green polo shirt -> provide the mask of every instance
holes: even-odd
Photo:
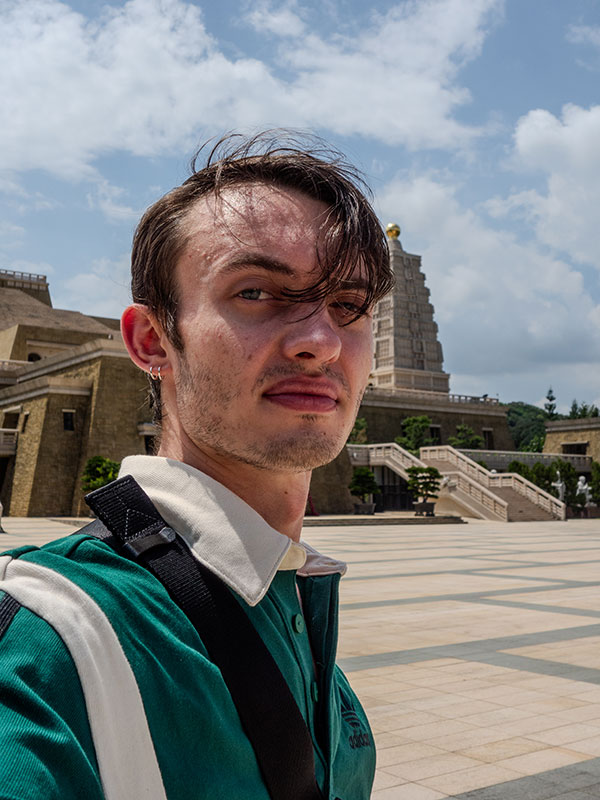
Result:
[[[188,800],[192,798],[269,800],[253,751],[219,671],[211,661],[195,629],[152,574],[83,532],[40,548],[23,548],[0,559],[0,671],[0,797],[5,798],[76,798],[116,800]],[[240,602],[282,670],[310,730],[314,745],[316,777],[326,799],[365,800],[370,796],[375,758],[372,736],[364,712],[334,660],[337,640],[337,589],[344,566],[278,534],[236,496],[206,476],[179,463],[151,457],[125,459],[123,473],[133,474],[151,497],[166,520],[185,538],[195,555],[223,578]]]

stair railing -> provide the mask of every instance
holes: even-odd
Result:
[[[489,489],[500,488],[510,488],[522,495],[531,502],[559,519],[566,519],[566,505],[551,494],[516,473],[493,473],[488,470],[451,446],[422,447],[419,454],[425,460],[445,461],[471,477]]]

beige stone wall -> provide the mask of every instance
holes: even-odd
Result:
[[[347,450],[345,447],[338,457],[331,463],[313,471],[310,487],[310,494],[314,507],[319,514],[343,513],[351,513],[353,509],[352,496],[347,488],[351,480],[353,470]]]
[[[145,453],[144,438],[138,434],[138,423],[151,421],[151,415],[147,402],[147,382],[143,373],[127,358],[110,357],[105,356],[96,361],[96,372],[85,432],[82,441],[77,471],[78,481],[74,488],[72,496],[70,513],[78,515],[87,513],[87,509],[80,486],[80,480],[85,464],[90,457],[99,455],[120,462],[125,456]]]
[[[93,356],[89,359],[71,366],[52,370],[50,381],[46,378],[32,380],[30,386],[43,393],[36,397],[12,401],[10,396],[4,397],[4,403],[23,407],[18,426],[21,430],[25,414],[29,412],[26,430],[19,434],[17,452],[5,480],[3,501],[7,513],[13,516],[84,515],[88,512],[81,488],[81,474],[89,457],[100,455],[119,462],[127,455],[144,452],[144,438],[138,434],[138,423],[150,421],[151,417],[147,402],[147,382],[145,376],[126,358],[119,355]],[[63,409],[75,409],[75,431],[64,431]],[[6,390],[10,394],[23,393],[28,384],[22,384]],[[73,381],[71,391],[61,385],[62,379]]]
[[[25,325],[19,325],[13,344],[10,356],[3,356],[10,359],[26,361],[30,350],[35,351],[36,347],[27,345],[28,340],[40,341],[46,343],[57,343],[55,353],[63,353],[65,348],[60,345],[68,345],[74,347],[102,337],[98,332],[89,332],[66,329]],[[49,348],[45,348],[40,354],[44,357],[50,354]]]
[[[600,462],[600,428],[595,429],[592,428],[588,429],[577,429],[565,431],[547,431],[543,453],[562,453],[562,443],[575,443],[588,442],[588,446],[586,455],[590,456],[596,461]]]
[[[18,330],[18,326],[14,326],[0,331],[0,359],[9,360],[16,358],[12,355],[14,348],[14,341]]]
[[[30,505],[43,430],[45,425],[48,396],[44,395],[22,403],[23,409],[19,423],[20,430],[17,451],[15,458],[11,490],[9,490],[11,480],[5,480],[5,489],[7,493],[5,508],[11,516],[28,516],[30,512]],[[29,412],[26,430],[22,432],[23,419],[25,412]]]
[[[494,413],[468,411],[458,403],[444,411],[435,408],[415,407],[396,408],[383,406],[361,405],[358,416],[367,419],[367,434],[369,442],[393,442],[396,436],[402,435],[401,423],[406,417],[428,415],[434,425],[440,425],[441,444],[447,444],[449,437],[456,435],[457,424],[465,424],[472,428],[476,434],[483,435],[483,428],[492,429],[494,438],[494,449],[503,450],[514,450],[514,445],[505,415]]]
[[[86,420],[89,397],[64,394],[50,394],[47,398],[44,422],[27,516],[44,516],[65,515],[70,513],[71,501],[77,478],[77,467]],[[63,413],[65,409],[74,410],[74,431],[64,430]]]

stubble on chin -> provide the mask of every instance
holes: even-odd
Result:
[[[322,418],[316,414],[302,414],[299,425],[294,429],[256,437],[248,437],[248,429],[238,430],[227,417],[227,409],[240,400],[241,392],[233,389],[236,385],[235,375],[226,375],[227,379],[205,368],[197,368],[193,373],[184,356],[181,361],[176,384],[178,415],[186,434],[200,449],[207,448],[222,458],[246,464],[262,470],[280,470],[294,472],[310,471],[333,461],[343,448],[359,408],[363,392],[356,398],[352,421],[334,429],[322,430]],[[255,390],[272,378],[297,374],[305,370],[277,366],[265,372],[256,382]],[[342,387],[345,403],[351,403],[350,390],[346,380],[335,375]]]

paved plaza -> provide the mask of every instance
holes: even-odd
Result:
[[[347,560],[350,572],[342,582],[339,660],[368,711],[378,745],[378,770],[373,800],[578,800],[600,799],[600,621],[600,560],[600,520],[578,520],[566,522],[522,523],[471,522],[462,525],[410,526],[377,524],[373,526],[308,527],[305,538],[317,548]],[[5,518],[0,547],[30,542],[38,544],[75,529],[59,521]]]

